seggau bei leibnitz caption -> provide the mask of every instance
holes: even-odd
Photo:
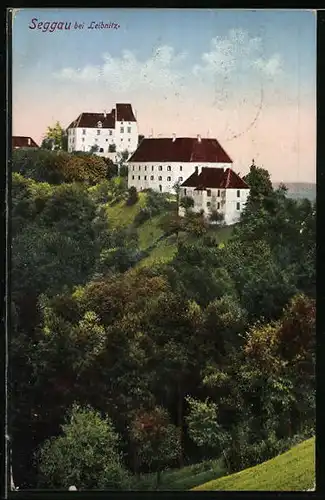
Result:
[[[84,29],[92,30],[113,29],[119,29],[120,25],[114,22],[92,21],[89,23],[73,21],[42,21],[34,17],[29,24],[29,29],[52,33],[55,31],[83,30]]]

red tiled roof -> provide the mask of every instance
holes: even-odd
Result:
[[[13,136],[12,139],[12,148],[23,148],[28,147],[37,148],[39,147],[36,143],[31,137],[19,136]]]
[[[117,103],[116,106],[116,110],[112,109],[110,113],[106,114],[106,118],[104,113],[90,113],[86,112],[79,115],[77,119],[72,122],[67,128],[97,128],[97,124],[100,120],[102,123],[102,128],[115,129],[115,116],[118,121],[136,121],[132,108],[131,104],[125,104]]]
[[[239,177],[232,169],[228,168],[225,171],[221,168],[209,168],[203,167],[201,173],[194,172],[182,185],[182,187],[194,187],[198,190],[203,190],[208,188],[235,189],[249,189],[249,187],[244,180]]]
[[[120,103],[116,103],[116,116],[117,114],[116,120],[119,121],[135,122],[137,120],[136,119],[133,112],[131,104]]]
[[[107,128],[111,129],[115,128],[115,121],[113,113],[106,114],[106,118],[104,113],[91,113],[85,112],[87,113],[81,113],[76,120],[73,121],[67,128],[98,128],[97,125],[99,121],[102,123],[102,128]]]
[[[177,138],[174,140],[171,138],[144,138],[138,148],[130,158],[128,162],[189,162],[200,163],[204,162],[215,163],[232,163],[232,161],[216,139],[211,139],[203,138],[199,140],[195,138]]]

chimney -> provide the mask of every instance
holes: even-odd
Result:
[[[195,168],[195,173],[198,174],[199,172],[199,168],[197,165]]]
[[[103,114],[104,116],[104,118],[106,118],[107,114],[105,109]]]
[[[28,138],[28,143],[29,147],[31,144],[31,140],[32,139]]]
[[[176,139],[176,135],[174,132],[172,135],[172,140],[174,143]]]
[[[201,135],[197,135],[197,138],[198,142],[201,142]]]

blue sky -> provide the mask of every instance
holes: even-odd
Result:
[[[64,125],[71,121],[82,111],[96,111],[97,107],[110,109],[118,101],[131,102],[137,110],[141,132],[147,134],[152,127],[155,133],[170,134],[175,130],[168,130],[168,123],[172,122],[178,135],[204,133],[197,127],[204,127],[221,140],[227,140],[225,130],[231,130],[234,136],[254,119],[263,88],[263,112],[255,129],[255,137],[250,133],[243,139],[231,142],[230,157],[237,155],[239,164],[243,166],[256,149],[265,167],[270,168],[270,153],[284,136],[283,155],[276,161],[285,163],[284,154],[291,155],[290,173],[299,156],[299,173],[295,176],[301,180],[311,179],[315,170],[314,141],[310,134],[310,116],[315,112],[316,62],[316,17],[312,11],[259,10],[152,9],[21,9],[15,16],[13,24],[13,121],[16,134],[29,135],[20,110],[33,107],[36,123],[31,128],[38,141],[51,120],[60,120]],[[28,29],[33,18],[43,21],[84,22],[84,30],[56,31],[52,33]],[[289,139],[287,131],[280,132],[285,110],[290,121],[295,117],[298,122],[296,135]],[[86,29],[92,21],[108,23],[112,21],[120,25],[119,29]],[[271,144],[271,139],[266,140],[267,130],[278,135]],[[307,145],[304,127],[309,128]],[[222,119],[225,127],[215,124]],[[276,180],[281,180],[279,168]],[[275,117],[282,109],[282,117]]]

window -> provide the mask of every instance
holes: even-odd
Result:
[[[167,166],[167,171],[171,171],[171,166]]]
[[[240,210],[240,203],[237,202],[236,205],[236,209],[239,210]]]
[[[159,166],[158,169],[160,171],[162,171],[162,166]]]
[[[109,134],[111,137],[112,134],[112,130],[109,130]]]
[[[129,137],[128,142],[131,142],[131,139]]]
[[[160,181],[162,181],[162,176],[159,176],[158,179]]]
[[[184,189],[184,196],[186,196],[187,191],[188,190]]]
[[[106,139],[106,142],[108,142],[108,139]]]
[[[154,170],[154,166],[152,166],[152,172]]]
[[[147,180],[147,176],[145,174],[144,179],[145,180]]]
[[[97,127],[100,128],[102,127],[102,122],[99,121],[97,124]]]
[[[123,138],[121,138],[121,142],[123,142]]]
[[[100,130],[97,130],[97,135],[100,135]]]
[[[220,209],[220,202],[218,202],[217,205],[217,209]]]
[[[167,181],[171,182],[169,181],[171,181],[171,177],[169,177],[171,176],[167,177]]]
[[[211,206],[211,202],[207,202],[207,207],[210,207]]]
[[[179,181],[182,182],[183,181],[183,177],[179,177]]]
[[[140,180],[140,176],[138,176],[138,180]]]
[[[237,190],[237,197],[240,197],[240,190]]]
[[[103,153],[104,151],[103,147],[102,149],[101,147],[99,150],[100,153]]]
[[[180,171],[182,171],[182,166],[180,166]]]
[[[85,140],[85,138],[82,138],[82,142],[86,141]]]
[[[218,189],[217,194],[218,197],[220,197],[220,189]]]
[[[134,175],[132,175],[132,180],[134,180]]]
[[[141,166],[139,166],[139,170],[141,170]]]
[[[152,176],[151,175],[150,180],[154,180],[154,176]]]
[[[134,172],[135,167],[133,165],[132,169]]]
[[[99,139],[95,138],[95,142],[99,141],[97,140]]]
[[[147,170],[147,166],[145,166],[145,172]]]
[[[131,133],[131,127],[127,127],[127,132],[130,133]]]
[[[120,133],[124,133],[124,127],[120,127]]]
[[[163,186],[159,185],[159,191],[162,192],[162,187]]]
[[[211,191],[209,188],[207,191],[207,196],[210,197],[211,197]]]
[[[86,129],[83,129],[83,135],[87,134],[86,133]]]

